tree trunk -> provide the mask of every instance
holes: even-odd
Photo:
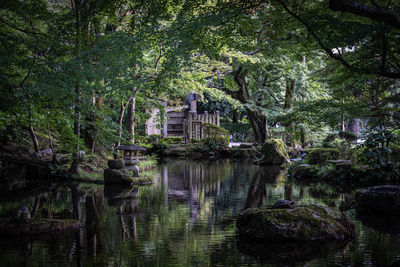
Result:
[[[289,84],[286,86],[285,99],[284,105],[284,109],[289,109],[293,108],[293,105],[295,93],[295,80],[290,80]]]
[[[285,96],[284,109],[287,110],[292,109],[293,107],[294,98],[295,94],[295,80],[291,79],[287,85],[286,88]],[[294,130],[295,126],[293,122],[291,122],[285,125],[285,126],[287,133],[286,143],[290,146],[295,147],[296,143],[294,136]]]
[[[29,132],[31,137],[34,149],[35,152],[37,153],[41,152],[40,151],[39,143],[37,137],[34,131],[34,129],[31,125],[30,127],[28,127]]]
[[[233,114],[232,119],[233,123],[237,123],[238,121],[239,115],[237,109],[234,108],[232,111]]]
[[[125,105],[123,102],[124,101],[121,101],[121,105],[119,117],[118,121],[119,125],[118,130],[118,140],[116,144],[116,146],[119,146],[121,142],[122,136],[122,128],[123,120],[126,108],[130,103],[132,100],[132,98],[131,97]]]
[[[268,134],[268,129],[267,120],[265,114],[257,107],[251,108],[245,105],[245,110],[248,116],[249,121],[253,131],[255,142],[262,144],[266,141]],[[249,98],[248,86],[246,80],[247,71],[244,67],[239,67],[234,73],[234,79],[240,90],[232,92],[232,91],[228,92],[231,96],[233,98],[237,100],[243,104],[248,104],[250,96]]]
[[[266,116],[260,112],[256,111],[253,110],[247,107],[245,107],[246,112],[254,135],[255,142],[262,144],[267,140],[268,134],[268,127],[267,123]]]
[[[74,134],[75,134],[77,139],[76,150],[73,157],[73,160],[69,169],[69,173],[78,173],[79,159],[79,152],[80,148],[79,146],[80,134],[81,122],[80,124],[81,116],[80,109],[79,104],[80,106],[81,97],[80,84],[79,77],[76,77],[75,94],[76,99],[75,108]],[[81,20],[80,13],[79,8],[80,10],[81,1],[76,1],[72,1],[72,8],[74,9],[75,19],[75,56],[78,57],[80,53],[81,33]]]
[[[349,121],[348,130],[351,132],[357,135],[358,137],[360,133],[360,119],[358,118],[353,118]]]
[[[127,121],[126,128],[129,134],[129,138],[128,136],[129,141],[130,141],[134,142],[135,126],[135,110],[136,98],[134,97],[133,96],[130,103],[128,106],[127,117]]]
[[[52,140],[51,133],[49,125],[48,126],[48,131],[49,141],[50,147],[52,151],[52,162],[55,163],[56,163],[57,159],[56,154],[54,148],[53,142]]]

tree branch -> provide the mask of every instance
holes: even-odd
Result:
[[[299,21],[305,26],[307,30],[311,35],[317,42],[320,47],[332,58],[340,62],[344,66],[349,69],[365,74],[378,74],[378,75],[390,78],[400,78],[400,72],[392,72],[384,69],[383,71],[380,67],[380,71],[376,71],[366,68],[357,68],[345,60],[344,57],[339,54],[335,54],[330,48],[326,46],[307,22],[288,8],[282,0],[277,0],[281,5],[288,13]],[[342,0],[345,1],[347,0]]]
[[[400,29],[400,14],[398,14],[389,9],[384,8],[376,6],[377,7],[371,7],[359,2],[355,2],[347,0],[329,0],[329,8],[333,11],[341,11],[351,13],[363,17],[369,18],[375,20],[381,21],[398,29]]]

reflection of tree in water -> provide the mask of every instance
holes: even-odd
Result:
[[[272,190],[278,190],[286,174],[286,170],[282,169],[278,166],[259,166],[258,170],[257,170],[252,179],[251,183],[249,187],[245,204],[244,209],[255,207],[259,207],[265,205],[270,198],[267,193]],[[285,185],[285,198],[286,196],[287,188]],[[290,198],[290,192],[288,196]]]
[[[110,206],[117,207],[118,218],[121,230],[121,239],[124,240],[130,239],[137,240],[137,236],[136,217],[141,212],[139,206],[140,201],[139,194],[139,187],[127,188],[123,186],[113,186],[107,185],[105,188],[105,193],[108,198],[108,202]]]
[[[168,170],[163,172],[163,180],[167,180],[169,189],[167,194],[172,198],[180,199],[184,201],[188,200],[188,202],[190,213],[190,218],[195,221],[197,220],[203,203],[205,200],[205,195],[214,192],[218,195],[220,194],[221,186],[221,181],[222,181],[229,177],[230,167],[229,161],[222,165],[220,162],[208,162],[202,163],[187,161],[177,161],[170,164]]]

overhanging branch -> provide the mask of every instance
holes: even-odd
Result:
[[[339,11],[351,13],[359,16],[364,17],[383,22],[395,28],[400,29],[400,14],[398,14],[389,9],[377,6],[373,7],[372,6],[368,6],[362,3],[345,0],[329,0],[329,8],[333,11]]]
[[[376,74],[385,77],[399,79],[400,77],[400,72],[395,72],[389,71],[385,69],[379,68],[379,70],[375,70],[367,68],[360,68],[353,65],[346,61],[344,57],[340,54],[335,54],[330,48],[325,45],[316,33],[307,22],[288,8],[285,3],[281,0],[277,0],[278,3],[292,16],[304,25],[313,38],[317,41],[318,45],[332,58],[340,62],[344,66],[349,69],[360,73],[367,74]],[[342,0],[345,1],[347,0]]]

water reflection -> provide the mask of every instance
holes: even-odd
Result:
[[[49,184],[40,184],[28,180],[23,183],[16,182],[11,186],[3,184],[5,192],[0,198],[0,217],[11,216],[22,206],[28,206],[32,217],[43,218],[77,218],[82,224],[81,229],[48,235],[28,236],[17,238],[0,238],[0,261],[3,266],[28,265],[60,265],[69,264],[79,266],[95,265],[138,266],[160,266],[257,265],[281,263],[293,261],[301,265],[307,264],[324,265],[354,265],[368,263],[375,265],[387,265],[395,261],[400,249],[399,233],[387,233],[371,225],[369,221],[357,221],[358,240],[347,245],[331,243],[321,245],[285,243],[255,246],[244,243],[237,243],[235,239],[234,218],[244,208],[255,207],[273,203],[277,200],[283,198],[302,204],[331,204],[337,208],[343,200],[343,195],[324,196],[318,195],[306,185],[299,186],[286,180],[286,173],[284,169],[261,166],[255,166],[248,162],[223,161],[205,162],[181,161],[174,160],[161,165],[155,182],[152,186],[130,187],[69,184],[65,185]]]

